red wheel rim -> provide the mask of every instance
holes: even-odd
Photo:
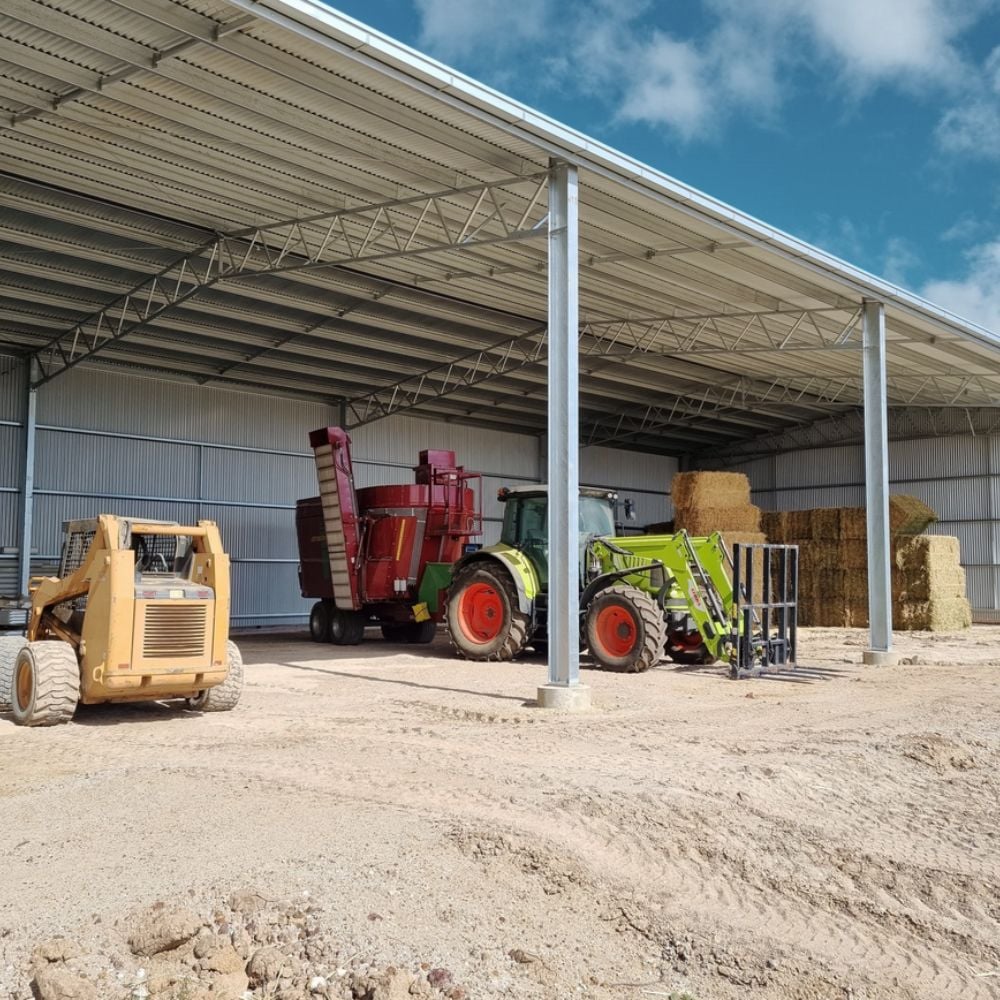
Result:
[[[599,610],[595,623],[596,638],[605,651],[613,657],[624,657],[632,651],[637,641],[637,631],[636,624],[631,614],[625,609],[619,606],[612,605]]]
[[[669,642],[670,648],[676,651],[694,652],[700,649],[703,643],[702,635],[696,630],[688,632],[676,631],[669,634]]]
[[[501,634],[504,626],[504,603],[498,591],[488,583],[478,582],[470,585],[462,591],[459,603],[459,623],[464,634],[471,642],[482,644],[490,643]]]

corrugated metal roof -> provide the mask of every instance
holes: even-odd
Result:
[[[581,399],[583,432],[593,444],[625,439],[634,447],[676,452],[731,442],[855,407],[861,395],[858,308],[864,296],[887,302],[890,403],[924,405],[1000,405],[1000,341],[994,336],[543,116],[312,0],[7,0],[0,22],[0,343],[25,353],[37,350],[217,234],[447,191],[427,214],[425,201],[391,208],[398,235],[433,225],[437,238],[469,230],[496,238],[469,248],[406,256],[385,253],[391,235],[357,213],[341,221],[347,247],[371,244],[383,251],[357,263],[229,278],[199,292],[94,356],[95,361],[143,367],[198,380],[349,400],[384,387],[377,402],[406,400],[417,414],[505,428],[544,431],[545,241],[508,242],[501,227],[520,217],[523,229],[541,224],[545,212],[527,183],[505,183],[488,193],[475,186],[533,177],[556,155],[580,166]],[[329,222],[304,224],[302,237],[318,246]],[[463,356],[460,379],[447,364]]]

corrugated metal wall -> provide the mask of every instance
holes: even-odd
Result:
[[[43,572],[59,558],[62,521],[102,512],[184,521],[206,518],[218,521],[233,562],[234,622],[243,626],[304,621],[309,604],[298,596],[294,500],[317,493],[313,460],[307,444],[307,431],[337,421],[337,407],[102,370],[74,369],[38,391],[33,570]],[[536,437],[446,424],[401,415],[356,430],[352,435],[358,486],[411,481],[419,451],[428,447],[454,449],[460,463],[483,473],[484,544],[497,540],[503,511],[495,495],[500,485],[539,481],[544,474],[544,451]],[[0,548],[0,595],[15,593],[19,524],[24,374],[23,365],[0,382]],[[586,484],[614,488],[635,501],[638,525],[671,516],[666,492],[677,461],[607,448],[588,448],[581,453],[581,480]]]
[[[960,542],[962,561],[966,569],[968,598],[975,609],[987,612],[981,619],[1000,608],[1000,480],[1000,437],[967,436],[890,442],[890,492],[914,495],[930,505],[941,519],[929,529],[933,533],[957,536]],[[858,444],[785,453],[726,468],[745,472],[751,480],[754,502],[766,509],[804,509],[818,506],[864,506],[864,451]]]
[[[25,367],[18,366],[11,369],[12,359],[0,355],[0,595],[14,593],[17,589],[17,552],[20,512],[20,483],[23,460],[23,442],[22,421],[24,417],[24,393]]]

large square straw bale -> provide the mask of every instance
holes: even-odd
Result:
[[[737,507],[748,504],[750,500],[750,492],[749,481],[744,474],[727,472],[684,472],[673,475],[671,487],[671,498],[675,507],[696,508],[717,508]]]
[[[894,495],[889,498],[889,511],[890,533],[894,535],[917,535],[924,531],[930,524],[938,520],[937,514],[926,504],[915,497],[904,495]]]
[[[678,529],[685,528],[690,534],[699,536],[708,535],[716,531],[760,532],[761,516],[760,508],[750,504],[735,507],[679,507],[675,509],[675,523]]]
[[[902,604],[894,615],[894,626],[904,630],[956,631],[969,627],[971,623],[971,612],[969,603],[964,597]]]

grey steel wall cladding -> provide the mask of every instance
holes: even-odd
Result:
[[[1000,437],[967,436],[890,442],[890,488],[893,493],[911,494],[925,501],[938,513],[940,520],[928,530],[933,533],[957,536],[960,542],[962,562],[966,569],[968,598],[983,619],[991,612],[1000,613]],[[863,448],[859,444],[791,452],[730,467],[750,476],[754,501],[766,509],[801,509],[819,506],[862,506],[864,502]]]
[[[314,463],[305,438],[309,430],[338,420],[338,407],[97,369],[78,368],[38,390],[33,571],[46,571],[58,560],[62,521],[103,512],[186,521],[207,518],[218,521],[233,562],[234,623],[241,625],[262,625],[304,621],[309,604],[298,597],[294,500],[316,494]],[[483,473],[484,543],[498,539],[503,510],[495,495],[500,485],[539,481],[544,472],[544,450],[537,437],[399,416],[354,430],[352,434],[358,486],[411,481],[419,451],[428,447],[454,449],[459,463]],[[581,451],[581,482],[608,487],[635,501],[638,524],[670,518],[669,483],[678,466],[674,459],[593,446]],[[0,548],[15,550],[0,554],[0,594],[14,593],[18,544],[24,380],[21,368],[2,379],[0,430]]]

